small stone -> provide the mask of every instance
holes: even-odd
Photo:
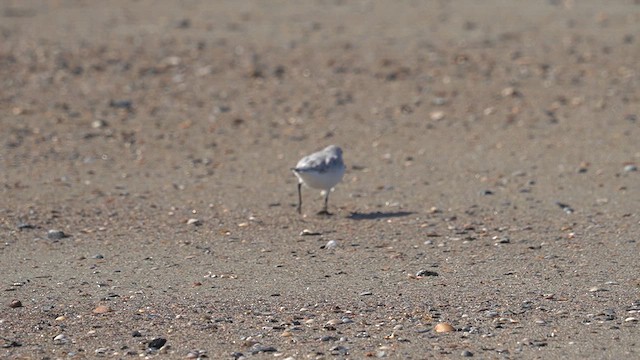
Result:
[[[27,223],[21,223],[17,225],[17,228],[20,230],[31,229],[35,229],[35,226],[31,224]]]
[[[259,344],[255,344],[251,349],[251,355],[255,355],[259,353],[270,353],[277,352],[276,348],[272,346],[264,346]]]
[[[161,348],[166,344],[167,340],[163,338],[156,338],[150,341],[148,345],[148,348],[157,350]]]
[[[461,356],[466,357],[473,357],[474,354],[471,351],[465,350],[461,353]]]
[[[310,229],[305,229],[301,231],[300,236],[316,236],[321,235],[321,233],[309,230]]]
[[[55,345],[61,345],[67,343],[69,340],[67,336],[63,334],[59,334],[53,338],[53,341]]]
[[[91,257],[94,259],[104,259],[104,256],[100,254],[97,254]]]
[[[558,202],[556,202],[556,203],[564,212],[568,214],[572,214],[574,211],[574,209],[569,205],[564,203]]]
[[[92,312],[95,314],[104,314],[112,311],[112,310],[109,306],[103,305],[98,305]]]
[[[102,120],[96,120],[91,123],[92,128],[97,129],[107,127],[107,125],[106,121]]]
[[[445,113],[442,111],[434,111],[430,113],[430,119],[434,121],[438,121],[444,119],[445,117]]]
[[[47,238],[50,239],[55,240],[62,239],[68,237],[68,235],[63,232],[64,231],[52,229],[47,232]]]
[[[600,292],[607,291],[606,289],[598,287],[593,287],[589,289],[589,292]]]
[[[20,300],[13,300],[9,305],[10,308],[18,308],[23,306]]]
[[[205,358],[207,357],[205,351],[197,350],[191,350],[186,356],[187,359],[192,359]]]
[[[104,348],[99,348],[94,351],[95,354],[98,355],[104,355],[110,350],[107,348],[102,347]]]
[[[633,172],[638,170],[636,165],[632,164],[628,164],[623,167],[624,172]]]
[[[517,93],[514,87],[507,87],[503,89],[502,88],[501,95],[504,97],[508,97],[516,95]]]
[[[202,221],[198,219],[194,218],[192,218],[187,220],[187,225],[199,226],[202,225]]]
[[[338,246],[338,242],[335,240],[330,240],[324,245],[324,249],[331,250],[336,249]]]
[[[64,316],[60,316],[54,319],[57,321],[62,321],[66,320],[66,317]]]
[[[434,328],[437,333],[444,333],[451,332],[455,331],[455,329],[451,324],[444,322],[442,323],[438,323]]]
[[[428,270],[421,270],[416,273],[416,277],[420,277],[435,276],[439,276],[439,274],[437,272]]]
[[[142,335],[140,331],[136,330],[132,332],[132,337],[142,337]]]
[[[634,317],[628,317],[623,320],[626,322],[637,322],[639,321],[638,318]]]
[[[372,295],[372,292],[368,291],[366,291],[359,294],[361,296],[368,296]]]

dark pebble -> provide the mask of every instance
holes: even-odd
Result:
[[[98,259],[104,259],[104,256],[100,254],[97,254],[95,255],[91,258]]]
[[[434,271],[425,270],[421,270],[416,273],[416,277],[436,276],[440,276],[439,275],[438,273]]]
[[[50,239],[55,240],[62,239],[67,237],[69,236],[62,231],[60,230],[52,230],[54,229],[47,231],[47,238]]]
[[[35,226],[31,224],[25,223],[21,223],[16,227],[20,230],[31,229],[35,229]]]
[[[132,332],[132,337],[142,337],[142,333],[141,335],[140,331],[136,330]]]
[[[133,106],[133,104],[131,100],[111,100],[109,104],[110,107],[116,108],[120,108],[124,109],[131,110]]]
[[[0,347],[5,348],[19,347],[23,345],[22,344],[16,341],[11,341],[6,343],[5,343]]]
[[[338,339],[337,337],[328,335],[326,336],[322,336],[320,340],[323,342],[330,342],[337,341]]]
[[[461,356],[466,357],[473,357],[474,354],[471,352],[467,350],[464,350],[461,354]]]
[[[264,346],[257,344],[251,348],[251,354],[254,355],[259,353],[276,352],[277,352],[277,349],[275,347],[269,346]]]
[[[163,338],[154,338],[148,345],[148,347],[152,349],[156,349],[156,350],[161,348],[166,344],[167,340]]]
[[[18,308],[23,306],[20,300],[13,300],[9,305],[10,308]]]
[[[572,214],[574,211],[574,210],[570,205],[563,203],[560,202],[556,202],[557,205],[564,211],[568,214]]]

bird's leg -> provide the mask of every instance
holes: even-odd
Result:
[[[301,187],[302,185],[299,181],[298,186],[298,190],[299,200],[297,208],[297,211],[300,215],[301,213],[302,202]]]
[[[325,194],[324,205],[323,209],[319,212],[318,211],[318,215],[332,215],[332,214],[328,212],[328,199],[330,191],[331,190],[327,190]]]

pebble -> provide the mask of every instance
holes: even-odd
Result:
[[[451,332],[455,331],[455,329],[451,324],[444,322],[442,323],[438,323],[434,328],[437,333],[444,333]]]
[[[474,354],[471,351],[465,350],[461,353],[461,356],[466,357],[473,357]]]
[[[593,287],[589,289],[589,292],[600,292],[607,291],[606,289],[598,287]]]
[[[574,211],[574,210],[570,205],[560,202],[556,202],[556,203],[564,212],[568,214],[572,214]]]
[[[204,351],[196,350],[191,350],[186,356],[187,359],[194,359],[205,358],[207,357],[205,352]]]
[[[300,236],[317,236],[322,234],[319,232],[312,231],[308,229],[305,229],[300,232]]]
[[[255,355],[259,353],[270,353],[277,352],[276,348],[272,346],[265,346],[258,344],[255,345],[251,347],[251,355]]]
[[[103,128],[107,127],[108,125],[106,121],[102,120],[96,120],[91,123],[92,128],[96,129]]]
[[[372,292],[368,291],[366,291],[359,294],[361,296],[368,296],[372,295]]]
[[[416,273],[416,277],[420,277],[435,276],[439,276],[439,274],[437,272],[428,270],[421,270]]]
[[[187,225],[199,226],[202,225],[202,221],[198,219],[195,218],[191,218],[187,220]]]
[[[47,232],[47,238],[50,239],[55,240],[62,239],[68,237],[68,235],[63,232],[64,231],[52,229]]]
[[[338,242],[335,240],[330,240],[324,245],[324,249],[331,250],[336,249],[338,246]]]
[[[92,312],[95,314],[104,314],[112,311],[112,310],[109,306],[103,305],[98,305]]]
[[[31,229],[35,229],[35,226],[31,224],[27,223],[21,223],[17,225],[17,228],[20,230]]]
[[[156,338],[150,341],[148,345],[148,347],[151,349],[155,349],[157,350],[161,348],[166,344],[167,340],[163,338]]]
[[[107,348],[102,347],[104,348],[99,348],[94,351],[95,354],[98,355],[104,355],[110,350]]]
[[[430,116],[431,120],[437,121],[441,120],[445,118],[445,113],[442,111],[434,111],[430,113]]]
[[[55,345],[61,345],[66,343],[70,340],[69,339],[66,335],[62,334],[59,334],[53,338],[53,341]]]
[[[333,342],[338,340],[338,338],[334,336],[328,335],[324,335],[326,336],[323,336],[319,339],[323,342]]]
[[[633,172],[638,170],[636,165],[632,164],[627,164],[629,165],[625,165],[623,169],[624,172]]]
[[[628,317],[623,320],[626,322],[638,322],[638,318],[634,317]]]
[[[10,308],[18,308],[23,306],[20,300],[13,300],[9,305]]]

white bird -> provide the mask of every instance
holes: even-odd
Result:
[[[298,213],[302,213],[302,199],[301,188],[303,183],[310,188],[321,189],[325,197],[323,210],[318,214],[331,215],[328,211],[328,199],[330,190],[341,181],[345,172],[345,167],[342,156],[342,149],[335,145],[330,145],[324,149],[304,157],[297,163],[296,167],[291,169],[298,179],[298,189],[299,201],[297,209]]]

